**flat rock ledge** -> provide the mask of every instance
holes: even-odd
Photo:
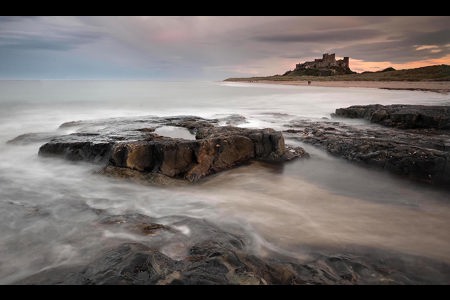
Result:
[[[386,126],[407,129],[420,128],[450,130],[450,106],[436,106],[414,105],[406,105],[402,104],[388,105],[372,104],[374,105],[362,105],[352,106],[345,108],[338,108],[332,116],[334,117],[357,118],[366,119],[373,123],[377,123]]]
[[[102,163],[106,162],[107,167],[102,172],[109,174],[116,174],[120,177],[136,176],[136,171],[144,175],[139,177],[150,179],[157,178],[156,182],[162,183],[171,181],[160,179],[165,176],[175,179],[182,179],[194,182],[204,177],[236,166],[254,160],[260,160],[270,162],[284,162],[300,157],[308,157],[307,153],[300,147],[293,148],[285,145],[284,138],[281,132],[269,128],[263,129],[252,129],[229,126],[217,126],[221,120],[213,119],[211,120],[188,116],[160,118],[157,117],[99,122],[92,124],[80,122],[71,122],[61,125],[62,128],[75,127],[82,127],[75,133],[56,137],[40,147],[39,156],[58,156],[71,160],[81,160]],[[192,140],[162,136],[154,132],[156,129],[165,126],[184,128],[196,137]],[[147,176],[152,173],[156,176]]]
[[[449,107],[441,106],[426,106],[392,105],[388,106],[376,105],[369,105],[365,106],[355,106],[337,109],[335,116],[354,118],[364,118],[387,127],[370,124],[349,125],[339,122],[326,121],[320,122],[312,122],[305,120],[296,120],[285,126],[290,128],[284,131],[286,137],[298,140],[319,147],[331,154],[359,164],[382,169],[394,174],[414,180],[448,189],[450,185],[450,131],[448,127],[448,117]]]

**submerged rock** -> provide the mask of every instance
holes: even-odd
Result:
[[[436,106],[414,105],[394,104],[396,105],[383,105],[376,104],[372,105],[352,106],[345,108],[338,108],[332,116],[351,118],[362,118],[385,126],[401,128],[423,128],[446,129],[450,129],[450,106]]]
[[[249,241],[241,236],[226,231],[208,222],[188,218],[186,222],[201,232],[197,237],[186,237],[187,249],[186,255],[176,259],[164,253],[159,246],[151,246],[136,242],[124,242],[105,251],[84,263],[51,267],[13,283],[18,284],[125,284],[143,285],[154,284],[160,285],[191,284],[250,284],[255,285],[278,284],[447,284],[450,273],[450,265],[425,258],[375,249],[363,249],[356,251],[348,251],[344,254],[332,249],[310,254],[310,258],[302,261],[270,252],[263,258],[251,252]],[[183,240],[172,227],[151,223],[146,216],[131,214],[105,217],[100,223],[112,226],[117,224],[127,230],[151,238],[159,232],[174,231],[174,239]],[[150,233],[142,232],[143,227],[150,227]]]
[[[69,123],[65,126],[79,126],[83,128],[82,132],[57,137],[40,147],[39,152],[40,156],[56,155],[71,160],[82,160],[108,164],[105,174],[113,174],[116,170],[119,176],[125,177],[129,172],[119,171],[123,168],[147,174],[159,174],[172,178],[181,178],[192,182],[204,177],[236,166],[254,159],[272,162],[283,162],[299,157],[307,156],[303,149],[287,147],[284,142],[283,134],[272,129],[252,129],[229,126],[217,126],[218,120],[209,120],[190,116],[184,117],[175,117],[159,118],[153,117],[145,119],[105,121],[84,124],[79,121],[75,124]],[[195,134],[195,140],[160,136],[154,130],[162,126],[176,126],[185,128]]]
[[[171,227],[156,223],[153,219],[147,216],[137,213],[132,214],[118,215],[112,215],[106,216],[101,219],[99,223],[103,225],[115,225],[123,228],[128,231],[136,234],[145,235],[153,235],[163,231],[175,231]]]

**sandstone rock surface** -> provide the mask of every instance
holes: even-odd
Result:
[[[211,120],[188,116],[176,117],[121,120],[113,120],[99,121],[93,124],[85,123],[80,121],[65,123],[61,127],[81,126],[82,130],[72,134],[56,137],[40,147],[39,152],[40,156],[56,155],[71,160],[81,160],[102,163],[118,168],[125,168],[144,173],[155,173],[174,178],[181,178],[192,182],[208,175],[213,174],[256,159],[271,162],[280,162],[307,156],[303,149],[286,147],[282,133],[269,128],[263,129],[252,129],[229,126],[218,126],[219,120]],[[195,135],[195,140],[162,136],[155,133],[155,129],[163,126],[180,127],[188,130]],[[109,173],[118,169],[108,168]],[[123,177],[125,172],[120,172]]]

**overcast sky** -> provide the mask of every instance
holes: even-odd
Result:
[[[294,68],[296,63],[321,57],[322,53],[336,53],[337,57],[350,56],[350,68],[356,71],[375,70],[392,66],[398,69],[437,64],[450,64],[450,17],[253,17],[89,17],[0,17],[0,78],[5,79],[205,79],[218,80],[235,76],[261,76],[279,74]]]

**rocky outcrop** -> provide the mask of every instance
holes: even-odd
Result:
[[[47,133],[43,132],[44,133],[28,133],[20,135],[12,139],[7,141],[8,144],[24,145],[32,143],[40,143],[45,142],[49,140],[55,136],[55,135],[51,133]]]
[[[67,265],[52,267],[20,280],[13,284],[127,284],[142,285],[155,284],[159,285],[200,284],[250,284],[255,285],[278,284],[447,284],[450,272],[450,268],[447,264],[424,258],[374,249],[363,249],[359,252],[343,254],[333,250],[327,251],[321,250],[319,254],[311,254],[309,259],[303,261],[270,253],[262,258],[248,250],[252,242],[241,236],[230,233],[208,222],[187,218],[184,223],[202,232],[196,237],[186,237],[174,227],[153,223],[153,219],[137,214],[126,215],[106,216],[101,220],[99,225],[118,228],[156,241],[169,235],[168,243],[176,239],[178,244],[186,244],[187,248],[184,255],[176,259],[164,254],[157,242],[154,246],[136,242],[123,242],[103,252],[83,264]]]
[[[405,105],[401,104],[391,105],[382,105],[376,104],[374,105],[352,106],[345,108],[336,109],[336,113],[331,116],[337,117],[354,118],[361,118],[369,120],[371,122],[380,124],[386,126],[408,129],[409,128],[423,128],[446,129],[450,129],[450,106],[435,106],[413,105]]]
[[[72,160],[81,160],[106,163],[114,168],[107,169],[109,174],[118,168],[125,168],[144,173],[155,173],[174,178],[180,178],[194,181],[211,174],[231,168],[254,159],[272,162],[281,162],[308,155],[302,149],[286,147],[282,133],[270,129],[251,129],[228,126],[217,126],[218,120],[210,120],[193,117],[169,117],[167,118],[151,118],[144,121],[139,120],[119,121],[113,129],[114,122],[109,121],[101,123],[104,127],[98,131],[98,123],[91,127],[81,122],[66,123],[61,126],[83,126],[83,132],[57,137],[40,147],[39,154],[43,156],[56,155]],[[185,128],[195,134],[195,140],[188,140],[177,138],[164,137],[154,133],[155,129],[162,126],[175,126]],[[128,172],[120,172],[122,176]]]
[[[98,143],[86,141],[87,142],[77,142],[63,141],[59,138],[56,138],[40,147],[39,151],[39,155],[45,156],[50,154],[53,155],[62,156],[68,160],[77,161],[81,160],[94,162],[98,162],[106,160],[109,155],[111,151],[112,145],[111,143]]]
[[[365,165],[383,169],[389,172],[424,182],[445,187],[450,187],[450,132],[421,129],[404,130],[393,128],[375,128],[371,126],[351,126],[336,122],[319,122],[297,121],[287,125],[292,128],[285,131],[287,136],[319,147],[336,156]]]

